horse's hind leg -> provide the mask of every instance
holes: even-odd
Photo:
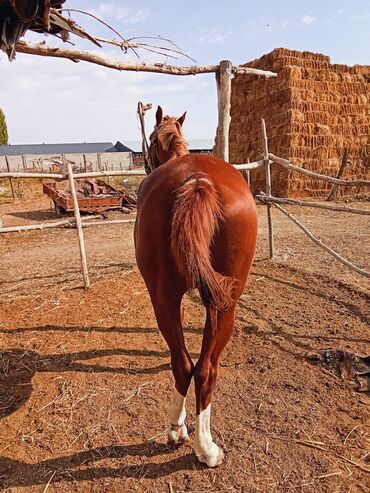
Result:
[[[195,367],[194,375],[196,398],[196,426],[194,448],[196,454],[199,460],[205,463],[210,467],[214,467],[218,465],[222,462],[224,455],[222,449],[213,442],[210,428],[211,408],[211,401],[216,383],[219,360],[220,356],[230,337],[234,326],[235,307],[225,312],[218,312],[213,315],[217,320],[217,326],[211,323],[211,314],[209,309],[207,309],[207,316],[203,339],[201,355]]]
[[[175,382],[175,387],[169,408],[169,414],[170,426],[168,432],[168,438],[169,442],[174,443],[184,440],[188,440],[188,434],[185,422],[186,413],[185,406],[186,397],[193,373],[194,369],[193,363],[185,345],[182,328],[182,315],[181,300],[184,293],[174,293],[169,290],[158,289],[152,299],[158,326],[168,345],[171,353],[171,364]]]

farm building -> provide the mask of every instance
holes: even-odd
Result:
[[[111,142],[83,143],[41,144],[17,145],[0,145],[0,171],[7,171],[6,156],[9,164],[10,171],[48,171],[54,168],[56,163],[61,160],[62,157],[75,163],[76,167],[84,168],[85,157],[90,170],[98,170],[102,169],[115,170],[137,168],[144,168],[144,158],[140,149],[142,144],[138,142],[132,142],[134,149],[123,144],[118,140],[115,145]],[[194,142],[195,147],[188,150],[192,153],[205,153],[210,154],[212,151],[208,141],[203,141],[199,140]],[[200,148],[199,144],[204,144]]]
[[[230,163],[243,163],[261,159],[263,150],[261,130],[261,117],[265,118],[266,122],[270,152],[316,172],[336,176],[343,158],[344,150],[348,148],[348,164],[342,178],[369,179],[370,168],[370,66],[350,66],[331,64],[328,56],[279,48],[261,58],[245,64],[245,66],[278,72],[278,77],[274,79],[257,78],[246,75],[234,77],[232,83],[230,142]],[[272,173],[272,194],[279,196],[326,196],[330,184],[290,172],[275,164]],[[251,172],[251,186],[254,193],[265,190],[265,170],[258,169]],[[346,187],[344,194],[356,194],[362,190]]]
[[[36,170],[43,171],[50,170],[55,162],[59,160],[63,157],[68,160],[72,161],[77,166],[83,167],[86,160],[92,170],[103,169],[127,169],[131,167],[132,163],[132,150],[119,141],[115,144],[108,142],[86,143],[37,144],[21,145],[0,145],[0,171],[7,171],[5,156],[7,156],[10,170],[15,171]]]

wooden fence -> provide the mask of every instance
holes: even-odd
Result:
[[[16,51],[34,55],[69,59],[75,62],[79,60],[96,64],[120,71],[150,72],[181,76],[192,76],[203,73],[215,73],[218,99],[218,122],[216,140],[216,155],[229,162],[229,138],[231,82],[233,75],[240,74],[247,74],[266,77],[276,77],[277,73],[247,67],[235,66],[229,60],[223,60],[217,65],[196,66],[184,67],[160,64],[124,62],[102,56],[98,54],[72,49],[68,49],[21,41],[16,44]],[[281,207],[278,201],[284,200],[287,205],[293,203],[291,199],[277,199],[271,195],[271,166],[275,164],[282,165],[293,171],[297,172],[341,186],[370,186],[370,181],[364,180],[348,181],[311,172],[293,164],[287,160],[269,153],[267,136],[264,119],[262,123],[263,139],[263,160],[247,164],[235,165],[236,169],[250,171],[264,165],[266,172],[266,193],[257,195],[257,199],[266,204],[267,208],[269,231],[269,243],[270,259],[274,256],[272,205],[276,207],[283,212],[293,221],[315,242],[346,265],[365,276],[370,277],[370,273],[354,265],[329,248],[316,238],[295,218]],[[84,273],[85,287],[89,286],[87,267],[84,252],[83,227],[96,224],[110,224],[112,221],[102,221],[88,222],[80,218],[77,200],[75,202],[75,224],[77,228],[80,247],[81,264]],[[145,173],[137,171],[114,171],[74,174],[68,168],[68,177],[72,190],[74,186],[74,179],[84,177],[138,175]],[[62,179],[64,175],[53,173],[9,173],[0,173],[0,178],[36,178],[43,178]],[[369,212],[351,208],[331,206],[330,210],[337,210],[360,214],[369,214]],[[55,223],[47,225],[20,226],[17,230],[32,229],[42,229],[46,227],[56,227]],[[294,201],[297,205],[330,209],[314,202]],[[10,232],[11,228],[1,228],[0,232]],[[117,220],[113,222],[127,222],[131,220]]]
[[[271,183],[271,164],[275,163],[283,166],[292,171],[340,186],[370,186],[370,180],[346,180],[332,177],[313,172],[295,165],[288,160],[276,156],[268,151],[268,142],[266,128],[264,119],[262,119],[262,131],[264,147],[264,164],[266,168],[266,191],[256,195],[256,199],[266,204],[267,208],[269,236],[269,250],[271,260],[274,256],[274,244],[273,225],[271,209],[273,205],[282,212],[298,226],[312,241],[349,268],[369,278],[370,278],[370,272],[355,265],[317,238],[296,218],[290,213],[283,208],[280,204],[296,205],[357,214],[370,215],[370,211],[355,208],[336,205],[323,204],[316,202],[273,197],[271,193],[272,188]]]
[[[269,246],[270,258],[274,258],[274,243],[272,207],[275,206],[297,225],[312,241],[345,265],[360,274],[370,277],[370,273],[344,258],[317,238],[301,223],[279,204],[295,205],[364,215],[370,215],[370,211],[356,208],[330,204],[324,204],[318,202],[275,197],[271,195],[271,166],[275,164],[281,165],[296,172],[342,186],[361,185],[370,185],[370,181],[364,180],[356,180],[350,181],[334,178],[309,171],[293,164],[289,161],[276,156],[268,151],[268,139],[264,120],[262,120],[262,129],[264,149],[264,156],[263,160],[250,163],[233,165],[237,170],[249,172],[260,167],[265,167],[266,173],[266,193],[262,192],[256,196],[256,199],[265,204],[267,208],[269,233]],[[49,223],[0,228],[0,233],[19,232],[33,230],[40,230],[64,226],[76,227],[79,245],[81,266],[84,279],[84,283],[86,290],[90,285],[84,239],[83,228],[100,225],[134,223],[136,219],[96,220],[99,216],[81,217],[79,209],[74,180],[78,178],[88,178],[102,176],[145,176],[145,170],[106,171],[82,173],[73,173],[72,165],[68,164],[68,175],[53,173],[32,173],[14,172],[0,173],[0,179],[24,178],[35,179],[39,178],[62,179],[68,178],[74,205],[74,219],[64,219]]]

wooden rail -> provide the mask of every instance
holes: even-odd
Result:
[[[313,201],[306,201],[294,199],[284,198],[280,198],[272,196],[260,195],[256,195],[256,199],[257,199],[264,203],[277,203],[282,204],[303,206],[307,207],[324,209],[334,211],[352,213],[362,215],[370,215],[370,210],[361,209],[334,205]]]
[[[143,169],[136,170],[123,170],[107,171],[103,170],[94,172],[78,173],[73,174],[74,179],[100,177],[104,176],[108,177],[117,176],[147,176]],[[0,172],[0,179],[11,178],[56,179],[54,180],[68,179],[68,175],[58,173],[18,172]],[[234,167],[239,170],[252,170],[264,166],[264,160],[255,161],[255,162],[240,164],[233,164]],[[269,162],[272,163],[271,159]]]
[[[269,152],[269,158],[276,163],[281,165],[291,170],[323,181],[332,183],[337,185],[346,186],[370,186],[370,180],[345,180],[332,177],[313,172],[293,164],[290,161],[277,156]]]
[[[370,278],[370,272],[367,271],[357,266],[343,257],[334,250],[326,245],[319,239],[314,236],[300,221],[282,207],[277,203],[273,202],[273,205],[279,209],[282,212],[298,226],[315,244],[319,246],[343,264],[360,274],[364,275],[366,277]],[[264,196],[263,191],[260,195]],[[266,199],[270,199],[267,196]]]
[[[73,175],[74,179],[83,178],[88,178],[104,176],[110,177],[113,176],[146,176],[145,170],[121,170],[109,171],[101,170],[101,171],[82,173],[77,173]],[[53,173],[13,172],[0,172],[0,179],[7,178],[38,178],[45,179],[68,179],[68,174]]]

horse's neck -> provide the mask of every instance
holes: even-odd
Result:
[[[189,151],[187,146],[183,139],[177,136],[175,136],[172,140],[170,149],[169,150],[169,156],[168,160],[173,158],[180,157],[184,155],[189,154]]]

